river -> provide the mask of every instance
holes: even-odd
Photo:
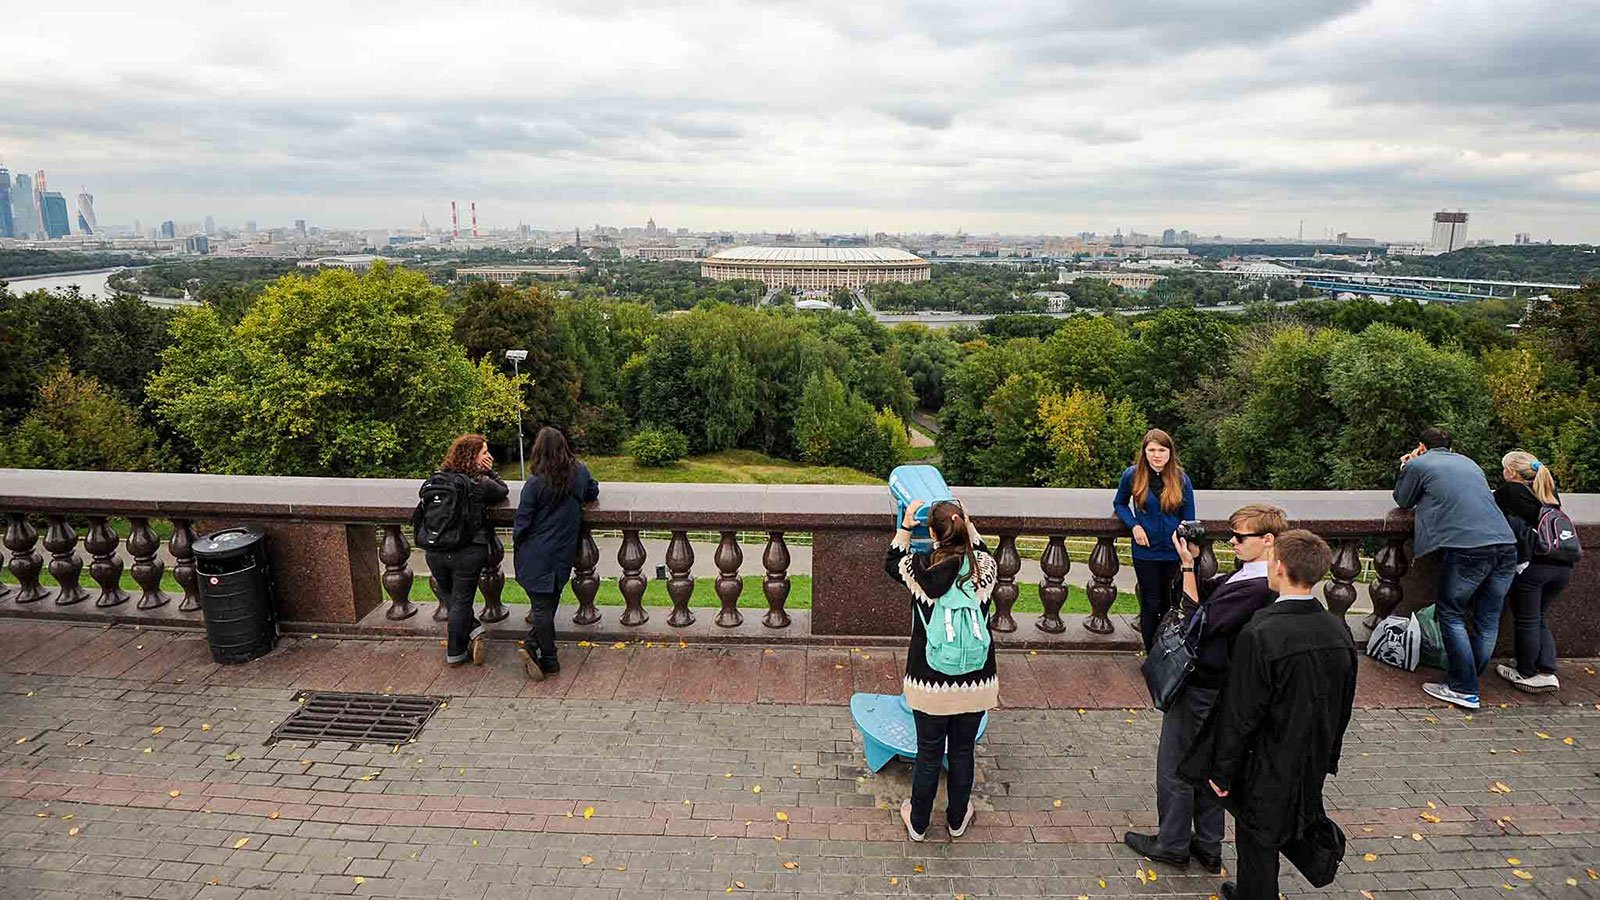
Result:
[[[0,277],[0,281],[6,282],[10,291],[15,295],[40,290],[65,290],[75,285],[84,295],[108,299],[116,294],[107,284],[110,274],[125,270],[119,268],[110,268],[83,271],[11,278]],[[142,299],[149,305],[170,308],[193,306],[198,305],[195,301],[142,295]]]

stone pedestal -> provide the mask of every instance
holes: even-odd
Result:
[[[279,620],[289,622],[356,624],[383,601],[377,527],[365,524],[353,524],[257,522],[266,532]],[[210,520],[196,529],[201,534],[238,524],[238,520]]]
[[[868,531],[816,531],[813,536],[812,634],[821,635],[908,636],[911,630],[911,595],[905,587],[884,572],[884,557],[891,535],[885,528]]]

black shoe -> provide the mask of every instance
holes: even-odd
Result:
[[[554,657],[545,658],[541,656],[537,663],[540,670],[548,677],[557,675],[560,671],[560,666],[558,660]]]
[[[1235,882],[1229,881],[1224,881],[1219,887],[1219,895],[1222,900],[1232,900],[1236,896],[1237,886]]]
[[[1127,832],[1124,836],[1124,843],[1141,855],[1152,860],[1161,862],[1176,866],[1185,866],[1188,861],[1188,856],[1173,856],[1156,852],[1156,836],[1133,832]]]
[[[1199,863],[1206,872],[1216,875],[1222,873],[1223,862],[1220,850],[1216,855],[1207,854],[1201,851],[1198,844],[1190,843],[1190,856]]]

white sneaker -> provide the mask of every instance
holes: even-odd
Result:
[[[911,801],[909,799],[902,801],[901,810],[901,817],[910,839],[915,842],[923,842],[925,839],[925,832],[921,833],[915,831],[911,823]]]
[[[1481,706],[1478,694],[1467,694],[1454,691],[1444,684],[1438,683],[1427,683],[1423,685],[1423,690],[1432,697],[1463,708],[1475,710]]]
[[[1554,674],[1542,673],[1532,676],[1524,677],[1513,667],[1503,664],[1497,664],[1496,672],[1515,687],[1525,692],[1534,693],[1552,692],[1559,689],[1559,681]]]
[[[961,837],[973,821],[974,815],[974,808],[969,802],[969,806],[960,826],[948,829],[951,837]]]

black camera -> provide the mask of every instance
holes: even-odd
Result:
[[[1205,541],[1207,536],[1206,529],[1199,520],[1186,520],[1179,523],[1175,530],[1175,536],[1179,539],[1197,545]]]

